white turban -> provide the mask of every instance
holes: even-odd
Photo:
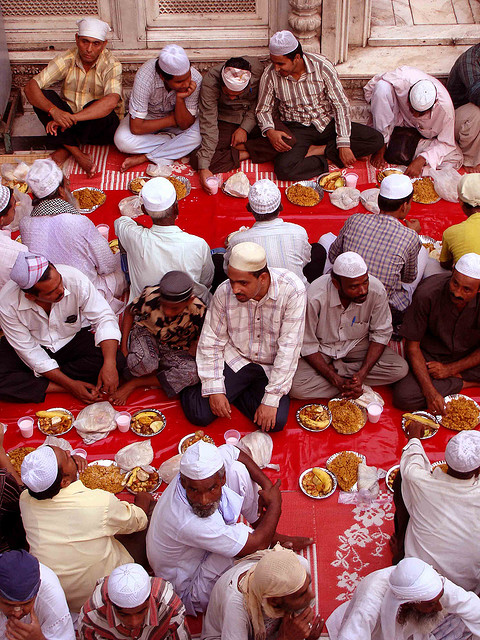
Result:
[[[161,70],[170,75],[175,76],[181,76],[187,73],[190,69],[190,62],[184,49],[178,45],[172,44],[168,44],[159,52],[158,60]]]
[[[63,172],[54,161],[49,158],[47,159],[39,159],[34,162],[28,172],[26,179],[28,185],[37,198],[43,198],[53,193],[59,186],[62,182],[64,178]]]
[[[423,112],[433,107],[437,96],[437,91],[435,86],[432,81],[424,79],[426,80],[420,80],[411,87],[409,94],[409,100],[413,109],[419,112]]]
[[[443,582],[439,574],[428,564],[418,558],[404,558],[391,572],[389,578],[389,586],[383,600],[381,610],[381,623],[384,640],[395,640],[397,637],[395,633],[397,613],[401,605],[410,602],[427,602],[439,596],[443,589]]]
[[[4,211],[9,203],[11,195],[11,190],[7,187],[3,185],[0,185],[0,213]]]
[[[37,284],[49,265],[48,261],[42,256],[26,252],[21,252],[18,255],[10,274],[10,278],[22,289],[29,289]]]
[[[238,69],[234,67],[225,67],[225,65],[222,69],[221,74],[223,81],[228,89],[238,92],[244,90],[247,86],[250,81],[252,75],[250,71],[243,69]]]
[[[392,200],[397,200],[405,198],[413,192],[413,185],[409,177],[404,174],[390,174],[383,179],[380,186],[380,191],[379,195]]]
[[[268,179],[257,180],[250,188],[248,196],[251,209],[258,214],[268,214],[274,212],[279,208],[281,201],[281,194],[277,185]]]
[[[233,268],[238,270],[252,273],[261,270],[266,266],[267,262],[265,249],[256,243],[250,242],[243,242],[234,246],[231,253],[228,264]]]
[[[467,253],[460,257],[458,261],[455,263],[454,268],[456,271],[462,274],[475,279],[480,279],[480,255],[476,253]]]
[[[299,43],[295,36],[290,32],[290,31],[284,30],[275,33],[270,39],[269,44],[269,49],[271,54],[276,55],[284,55],[293,51],[298,47]]]
[[[459,181],[457,187],[458,195],[460,200],[474,207],[480,206],[480,174],[478,173],[464,174]]]
[[[220,470],[224,465],[224,461],[219,451],[216,446],[201,440],[187,448],[180,461],[180,473],[191,480],[203,480],[212,476]]]
[[[49,446],[42,446],[25,456],[21,466],[21,478],[23,483],[32,491],[38,493],[47,490],[55,481],[57,477],[59,468],[56,455],[53,449]]]
[[[163,177],[156,177],[146,182],[140,193],[140,199],[149,213],[154,213],[163,212],[175,203],[176,199],[176,192],[172,182]]]
[[[333,271],[336,275],[351,278],[359,277],[367,273],[367,266],[364,260],[358,253],[352,251],[348,251],[339,255],[336,259],[333,265]]]
[[[109,598],[111,602],[119,607],[129,609],[137,607],[143,604],[149,598],[151,591],[151,578],[142,566],[134,563],[130,563],[118,567],[114,569],[108,578],[107,589]]]
[[[451,438],[447,444],[445,451],[445,458],[448,465],[454,470],[461,473],[466,473],[471,472],[480,467],[480,432],[476,431],[462,431]]]
[[[107,35],[111,30],[109,25],[105,22],[92,17],[88,17],[77,21],[78,29],[78,35],[92,38],[103,41],[107,40]]]

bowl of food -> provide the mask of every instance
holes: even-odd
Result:
[[[88,188],[81,188],[75,189],[72,193],[77,203],[77,207],[80,213],[85,214],[93,212],[105,203],[106,199],[106,194],[100,189],[93,187]]]
[[[325,430],[331,423],[332,417],[330,410],[324,405],[320,404],[308,404],[297,411],[296,416],[297,421],[302,428],[308,431],[317,432]]]
[[[180,454],[185,453],[186,449],[200,440],[202,440],[211,444],[216,444],[211,436],[207,435],[201,430],[197,430],[196,432],[188,434],[181,439],[178,446],[178,450]]]
[[[445,414],[440,417],[440,424],[445,427],[454,431],[469,430],[475,429],[480,422],[480,408],[479,404],[467,396],[460,394],[453,394],[445,397]]]
[[[413,188],[413,201],[422,204],[433,204],[437,202],[441,199],[435,190],[434,186],[434,182],[432,178],[427,176],[428,177],[416,178],[412,178]]]
[[[127,475],[126,478],[125,488],[130,492],[136,494],[136,493],[155,492],[160,486],[162,481],[156,469],[150,466],[145,468],[136,466]]]
[[[17,473],[21,476],[21,466],[24,459],[27,455],[36,449],[36,447],[26,447],[20,446],[10,450],[7,454],[10,459],[12,465]]]
[[[115,494],[121,492],[125,486],[125,477],[114,460],[101,459],[92,462],[88,464],[84,471],[79,474],[79,479],[87,488],[94,489],[101,489]]]
[[[438,467],[446,474],[448,470],[448,466],[445,460],[441,460],[431,464],[431,474]]]
[[[388,490],[392,493],[393,493],[393,484],[396,477],[400,470],[400,466],[401,465],[397,464],[393,466],[392,466],[387,472],[385,479],[386,486]]]
[[[413,423],[419,423],[423,428],[423,435],[419,438],[422,440],[432,438],[438,432],[439,426],[437,419],[434,415],[426,411],[414,411],[414,412],[402,414],[402,428],[404,432],[406,432],[407,426]]]
[[[170,181],[173,185],[175,189],[178,201],[179,201],[186,197],[190,194],[191,190],[191,183],[188,178],[181,176],[174,177],[167,177],[166,179]]]
[[[65,434],[71,430],[73,426],[74,418],[73,414],[67,409],[57,407],[46,410],[38,411],[37,410],[36,415],[38,419],[37,424],[38,428],[43,434],[48,435],[60,436]]]
[[[142,175],[134,178],[131,180],[128,186],[129,189],[133,194],[138,195],[143,187],[152,177],[146,175]]]
[[[339,452],[330,456],[326,462],[326,468],[335,475],[339,486],[342,491],[349,492],[354,492],[358,490],[357,484],[358,474],[358,467],[361,462],[366,463],[366,457],[358,452],[348,450]]]
[[[320,203],[323,198],[324,193],[323,188],[319,186],[317,182],[304,180],[306,181],[302,181],[296,182],[286,189],[286,198],[293,204],[305,207],[312,207]]]
[[[367,419],[367,413],[365,409],[352,400],[339,398],[333,398],[328,403],[328,408],[331,412],[332,416],[332,426],[340,434],[350,435],[358,432],[365,426]]]
[[[337,485],[337,481],[335,477],[331,472],[324,468],[318,467],[314,467],[304,471],[299,478],[299,485],[302,492],[309,497],[315,499],[325,499],[334,493]]]
[[[329,193],[333,192],[335,189],[346,186],[346,181],[341,171],[334,171],[332,172],[328,172],[320,175],[317,181],[318,186],[322,188],[325,191]]]
[[[6,186],[12,189],[16,189],[20,192],[23,193],[27,193],[28,189],[28,185],[26,182],[14,179],[10,180],[4,181],[5,186]]]
[[[387,168],[381,170],[377,172],[376,178],[378,185],[380,185],[384,178],[388,176],[388,175],[397,174],[401,174],[405,173],[400,169],[396,168]]]
[[[133,413],[131,419],[130,428],[132,432],[141,437],[151,437],[159,434],[166,427],[166,419],[162,412],[156,409],[145,409]]]

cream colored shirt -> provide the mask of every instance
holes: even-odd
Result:
[[[31,553],[56,573],[64,590],[70,610],[77,613],[91,595],[98,579],[110,574],[115,567],[134,561],[123,545],[114,538],[115,534],[128,534],[145,529],[147,525],[147,517],[144,511],[136,506],[120,500],[110,493],[99,489],[93,490],[86,488],[79,480],[60,491],[53,499],[38,500],[25,491],[20,495],[20,509]]]

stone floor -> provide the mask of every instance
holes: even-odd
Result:
[[[480,22],[480,2],[476,0],[373,0],[372,13],[372,26],[435,25],[474,24]]]

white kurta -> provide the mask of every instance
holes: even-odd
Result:
[[[7,231],[0,230],[0,288],[10,280],[10,274],[11,270],[14,265],[19,253],[28,251],[28,247],[11,239],[9,232]]]
[[[455,478],[446,474],[438,467],[430,474],[430,463],[419,440],[413,438],[404,448],[401,460],[402,493],[405,504],[410,516],[405,539],[405,557],[417,557],[432,565],[437,571],[465,589],[480,593],[480,550],[476,542],[480,537],[480,482],[475,478],[467,480]]]

